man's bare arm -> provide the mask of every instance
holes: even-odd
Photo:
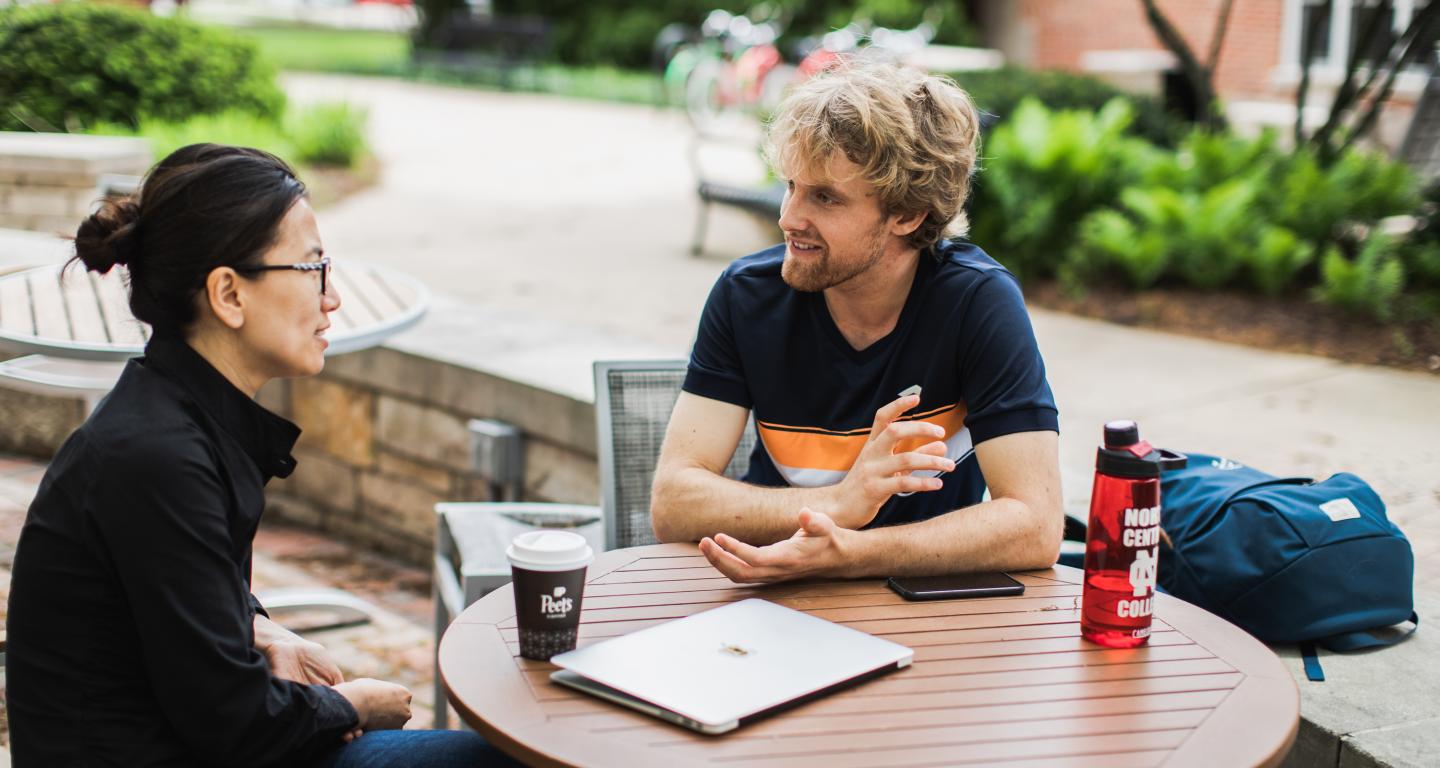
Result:
[[[869,523],[887,498],[896,493],[935,490],[942,485],[937,478],[911,477],[913,469],[953,470],[953,463],[944,457],[943,429],[930,423],[895,421],[920,401],[917,395],[899,398],[877,412],[870,439],[843,482],[823,488],[768,488],[752,486],[722,476],[746,426],[746,408],[682,392],[673,411],[657,466],[651,499],[652,521],[656,537],[662,541],[696,541],[722,530],[750,544],[768,544],[787,538],[798,528],[798,511],[804,507],[823,512],[844,528],[859,528]],[[936,440],[913,451],[895,453],[896,445],[902,440],[926,437]]]
[[[779,581],[809,576],[868,577],[899,575],[935,575],[962,571],[1023,570],[1050,567],[1057,559],[1063,528],[1058,461],[1058,436],[1052,432],[1028,432],[988,440],[975,448],[993,500],[917,523],[860,531],[845,530],[813,515],[801,515],[803,523],[790,539],[768,547],[754,547],[725,534],[702,543],[701,550],[724,574],[739,582]]]
[[[822,509],[831,508],[823,489],[780,489],[755,487],[723,476],[746,426],[749,410],[724,402],[681,392],[670,420],[655,473],[651,499],[652,523],[656,537],[663,542],[694,541],[720,530],[732,531],[742,540],[768,544],[787,537],[797,528],[796,516],[800,508],[810,505]]]
[[[992,500],[922,522],[868,531],[855,556],[867,576],[938,574],[965,571],[998,571],[1046,568],[1056,563],[1063,534],[1063,511],[1058,458],[1058,435],[1053,432],[1025,432],[994,438],[976,446],[976,456],[991,493]]]

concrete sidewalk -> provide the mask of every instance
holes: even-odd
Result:
[[[371,139],[385,166],[378,186],[320,214],[321,227],[331,252],[403,267],[463,303],[480,304],[509,318],[506,327],[573,327],[578,335],[604,335],[673,356],[685,356],[709,286],[728,260],[774,242],[774,230],[747,217],[716,209],[708,258],[692,259],[686,251],[697,208],[689,163],[690,135],[681,115],[660,110],[342,77],[288,76],[287,89],[299,101],[345,98],[371,109]],[[1440,601],[1440,378],[1226,345],[1036,311],[1034,321],[1063,418],[1062,457],[1069,508],[1087,507],[1095,444],[1104,420],[1137,418],[1149,440],[1166,447],[1225,455],[1277,474],[1325,476],[1339,470],[1353,471],[1373,483],[1415,545],[1419,612],[1434,618]],[[1431,765],[1440,746],[1433,724],[1440,715],[1440,641],[1431,630],[1392,650],[1324,659],[1329,683],[1308,684],[1293,653],[1282,649],[1300,681],[1305,722],[1292,762],[1305,765]],[[561,390],[587,380],[590,360],[582,345],[563,345],[545,368]],[[759,165],[744,162],[733,173],[760,174]]]

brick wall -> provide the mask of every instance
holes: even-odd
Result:
[[[1088,51],[1133,49],[1164,50],[1148,23],[1140,0],[1017,0],[1016,18],[1027,30],[1029,56],[1018,62],[1036,68],[1055,68],[1080,71],[1083,55]],[[1283,7],[1283,0],[1235,0],[1216,81],[1221,94],[1228,98],[1274,95],[1269,76],[1279,60]],[[1213,28],[1222,0],[1160,0],[1159,5],[1202,59],[1208,54]]]
[[[0,132],[0,228],[26,230],[72,235],[98,196],[98,182],[103,173],[135,175],[143,174],[152,161],[149,142],[141,139],[62,134]]]

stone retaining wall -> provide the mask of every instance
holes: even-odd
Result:
[[[416,353],[383,347],[329,359],[324,373],[313,379],[271,382],[260,394],[261,403],[293,420],[305,430],[295,453],[299,467],[290,479],[274,482],[266,489],[272,515],[328,532],[342,539],[427,564],[433,549],[434,505],[442,501],[492,501],[492,480],[472,470],[468,420],[493,417],[518,426],[525,434],[523,500],[597,504],[599,495],[593,403]]]

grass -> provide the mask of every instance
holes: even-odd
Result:
[[[281,70],[392,76],[422,81],[471,87],[545,93],[575,98],[656,105],[663,100],[658,76],[651,73],[607,67],[573,67],[550,63],[513,68],[506,83],[497,68],[458,68],[428,64],[417,65],[411,61],[409,37],[406,33],[333,29],[313,26],[279,25],[230,29],[231,33],[254,40],[267,58]]]
[[[368,74],[397,74],[409,66],[410,42],[406,33],[395,32],[335,29],[306,26],[265,26],[230,29],[234,34],[255,41],[264,56],[282,70]]]
[[[364,136],[364,128],[367,116],[364,110],[341,103],[320,103],[301,108],[290,107],[282,120],[277,122],[246,113],[233,111],[214,115],[200,115],[180,123],[150,119],[142,120],[138,128],[114,124],[99,124],[86,132],[104,135],[140,136],[149,140],[155,157],[164,157],[180,147],[199,142],[208,142],[253,147],[272,153],[293,164],[311,166],[354,167],[368,152]]]

